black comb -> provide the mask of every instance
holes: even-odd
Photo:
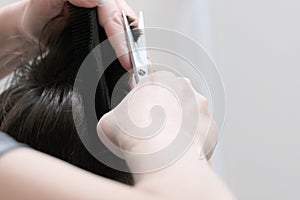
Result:
[[[85,120],[88,135],[84,135],[84,140],[89,143],[90,149],[94,152],[106,152],[108,155],[108,151],[106,148],[100,141],[97,135],[96,130],[97,121],[106,113],[112,109],[110,99],[115,86],[119,79],[127,72],[120,63],[118,59],[115,59],[108,67],[98,83],[95,96],[93,97],[87,97],[89,94],[85,91],[90,89],[83,85],[82,97],[84,109],[84,114],[87,119],[92,119],[96,110],[97,120]],[[76,55],[76,59],[80,59],[79,62],[82,62],[96,46],[107,39],[105,31],[98,23],[97,9],[95,8],[89,9],[76,7],[68,3],[70,20],[70,24],[72,31],[72,45]],[[100,54],[99,56],[103,58],[109,53],[115,54],[113,47],[105,45],[105,49],[100,48]],[[124,171],[129,171],[128,167],[124,161],[118,158],[113,153],[109,153],[111,157],[118,159],[118,166],[122,167]],[[133,181],[132,176],[128,173],[126,173],[130,181],[126,183],[132,185]],[[97,68],[104,66],[87,66],[92,68],[97,73]],[[91,108],[91,98],[94,98],[94,102],[95,108]],[[89,80],[84,80],[82,84],[88,83],[89,86]],[[97,74],[91,74],[89,76],[97,76]],[[97,159],[101,154],[96,156]]]
[[[72,45],[74,49],[76,55],[76,59],[77,59],[81,62],[85,61],[84,60],[95,47],[101,42],[100,36],[106,33],[99,28],[101,28],[98,24],[97,8],[92,8],[90,9],[77,7],[72,5],[68,2],[69,12],[69,16],[70,24],[72,31]],[[110,102],[110,95],[109,86],[106,80],[106,76],[104,74],[99,81],[96,94],[97,101],[96,104],[97,115],[99,119],[100,118],[111,109]],[[100,65],[95,67],[101,67]]]
[[[81,8],[74,6],[69,3],[68,3],[70,19],[70,24],[72,28],[72,38],[74,49],[75,47],[76,56],[83,57],[85,57],[100,43],[99,38],[98,23],[97,14],[97,10],[94,8],[91,9]]]

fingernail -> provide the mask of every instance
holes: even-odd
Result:
[[[96,3],[97,6],[101,7],[105,6],[104,5],[107,1],[108,0],[103,0],[101,1]]]

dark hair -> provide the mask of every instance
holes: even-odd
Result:
[[[10,86],[0,95],[0,130],[5,132],[12,136],[20,142],[28,144],[33,148],[61,159],[81,168],[102,176],[128,184],[133,185],[133,180],[131,174],[115,170],[101,163],[88,152],[82,143],[75,128],[72,112],[72,102],[78,102],[75,110],[78,115],[83,115],[84,107],[82,101],[82,95],[73,89],[74,81],[79,67],[82,61],[76,57],[71,37],[72,31],[69,23],[66,9],[57,17],[51,20],[45,27],[39,42],[36,46],[37,53],[34,58],[23,60],[23,64],[15,70]],[[119,67],[122,65],[116,60],[112,65]],[[103,110],[98,109],[97,113],[98,117],[101,117]],[[111,74],[111,79],[116,78]],[[100,98],[96,93],[96,99]]]

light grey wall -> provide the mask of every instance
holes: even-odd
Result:
[[[300,175],[299,171],[300,167],[299,149],[300,145],[300,130],[299,126],[300,118],[300,80],[299,76],[300,70],[300,62],[299,58],[300,48],[300,29],[299,25],[300,13],[300,2],[296,0],[277,1],[265,0],[253,0],[249,1],[243,0],[211,0],[209,4],[212,21],[213,35],[218,53],[214,54],[214,58],[221,70],[227,92],[228,107],[227,120],[223,140],[224,170],[227,181],[239,199],[248,200],[258,199],[265,200],[300,199],[299,188]]]

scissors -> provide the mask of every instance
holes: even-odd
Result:
[[[135,40],[127,18],[125,13],[123,10],[122,14],[125,27],[125,32],[127,40],[128,47],[132,65],[133,67],[133,75],[135,84],[137,84],[143,79],[148,76],[149,71],[148,70],[148,65],[147,54],[146,49],[145,36],[144,32],[142,32],[142,33],[137,40]],[[144,23],[143,13],[141,12],[140,11],[138,23],[138,27],[141,31],[144,31]]]

